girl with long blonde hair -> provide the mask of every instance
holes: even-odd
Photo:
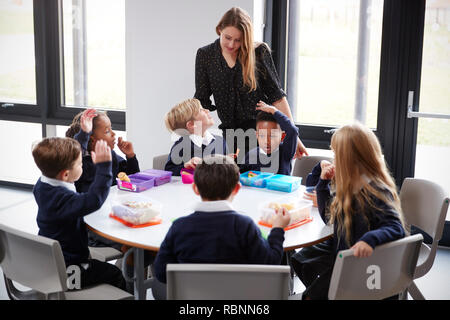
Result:
[[[344,126],[335,132],[331,140],[331,148],[335,155],[333,163],[323,161],[317,165],[314,171],[320,175],[319,181],[316,186],[317,200],[319,211],[324,222],[334,225],[334,236],[324,244],[301,251],[293,256],[291,260],[294,269],[307,288],[303,296],[313,299],[326,299],[332,270],[337,252],[343,250],[351,248],[357,257],[367,257],[371,255],[375,247],[384,243],[405,237],[405,231],[402,212],[396,186],[386,166],[378,139],[370,129],[358,123]]]
[[[246,130],[256,128],[257,103],[261,101],[274,106],[287,116],[293,120],[289,105],[285,93],[282,89],[269,47],[264,43],[255,43],[253,35],[253,25],[249,14],[244,10],[238,7],[233,7],[226,12],[218,23],[215,30],[219,38],[214,42],[197,50],[195,69],[195,83],[196,89],[194,97],[200,100],[203,107],[211,111],[216,110],[221,121],[219,127],[223,132],[223,138],[227,138],[227,129],[235,130],[239,129]],[[297,138],[297,150],[296,155],[300,157],[307,152],[302,142]],[[248,151],[250,143],[246,140],[245,150],[241,150],[241,161]],[[232,141],[227,141],[230,151],[236,152],[236,141],[231,145]],[[214,106],[211,100],[212,95],[214,99]]]

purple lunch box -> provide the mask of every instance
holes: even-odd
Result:
[[[123,181],[117,178],[116,180],[117,182],[117,186],[120,190],[124,190],[134,192],[141,192],[149,189],[155,186],[155,178],[153,177],[142,175],[139,173],[135,173],[137,174],[132,174],[128,176],[131,182]]]
[[[143,176],[152,177],[156,180],[155,181],[154,185],[157,186],[167,183],[171,182],[172,172],[170,171],[159,170],[153,169],[149,169],[141,172],[139,174]]]

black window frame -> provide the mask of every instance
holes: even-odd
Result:
[[[36,105],[0,101],[0,106],[5,104],[9,107],[0,107],[0,120],[34,123],[40,123],[42,126],[42,138],[47,137],[47,125],[60,125],[67,126],[71,124],[73,117],[81,111],[86,109],[82,107],[66,107],[62,105],[62,97],[64,85],[63,66],[62,19],[62,0],[33,0],[33,6],[34,26],[36,95]],[[126,111],[108,110],[108,115],[111,120],[113,130],[126,131]],[[0,186],[16,187],[29,189],[33,185],[2,180],[0,180]]]

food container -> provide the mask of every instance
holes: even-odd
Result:
[[[240,174],[240,181],[243,185],[255,187],[260,188],[265,188],[266,186],[267,179],[273,175],[272,173],[256,171],[250,171]]]
[[[267,179],[267,189],[278,191],[287,192],[291,192],[296,190],[300,187],[302,179],[301,177],[290,176],[286,175],[277,174],[272,176]]]
[[[128,195],[117,196],[112,205],[112,212],[110,217],[130,227],[136,228],[149,226],[161,223],[163,221],[160,217],[162,209],[162,204],[157,201],[145,196],[136,194],[126,194]]]
[[[141,192],[147,190],[151,188],[155,185],[155,178],[147,175],[143,175],[139,173],[135,173],[137,174],[132,174],[127,177],[130,179],[130,182],[121,180],[118,178],[116,178],[117,183],[117,187],[121,190],[129,191],[134,192]]]
[[[138,175],[145,177],[151,177],[155,178],[154,186],[159,186],[163,184],[168,183],[171,181],[172,173],[171,171],[158,170],[154,169],[150,169],[140,172]]]
[[[192,169],[183,168],[182,170],[181,168],[180,174],[182,178],[182,182],[185,184],[192,184],[194,181],[194,170]]]
[[[261,225],[269,227],[273,227],[272,226],[276,213],[276,209],[283,207],[287,209],[291,217],[289,224],[284,230],[288,230],[302,225],[311,221],[312,221],[311,213],[312,201],[291,197],[289,198],[281,198],[277,200],[263,203],[260,207],[259,211],[261,215],[259,223]]]

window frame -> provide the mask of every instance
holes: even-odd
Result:
[[[36,104],[27,104],[15,103],[10,107],[0,107],[0,120],[36,123],[42,124],[42,138],[48,137],[47,125],[60,125],[67,126],[71,124],[73,117],[86,108],[78,107],[66,107],[61,104],[64,85],[63,65],[62,14],[62,0],[49,0],[43,1],[37,0],[33,0],[33,7],[34,27],[36,95]],[[108,110],[108,115],[111,120],[112,126],[114,130],[126,131],[126,111]],[[22,183],[0,180],[0,186],[9,186],[30,189],[30,185]],[[0,101],[0,106],[6,103],[11,104],[7,102]]]

